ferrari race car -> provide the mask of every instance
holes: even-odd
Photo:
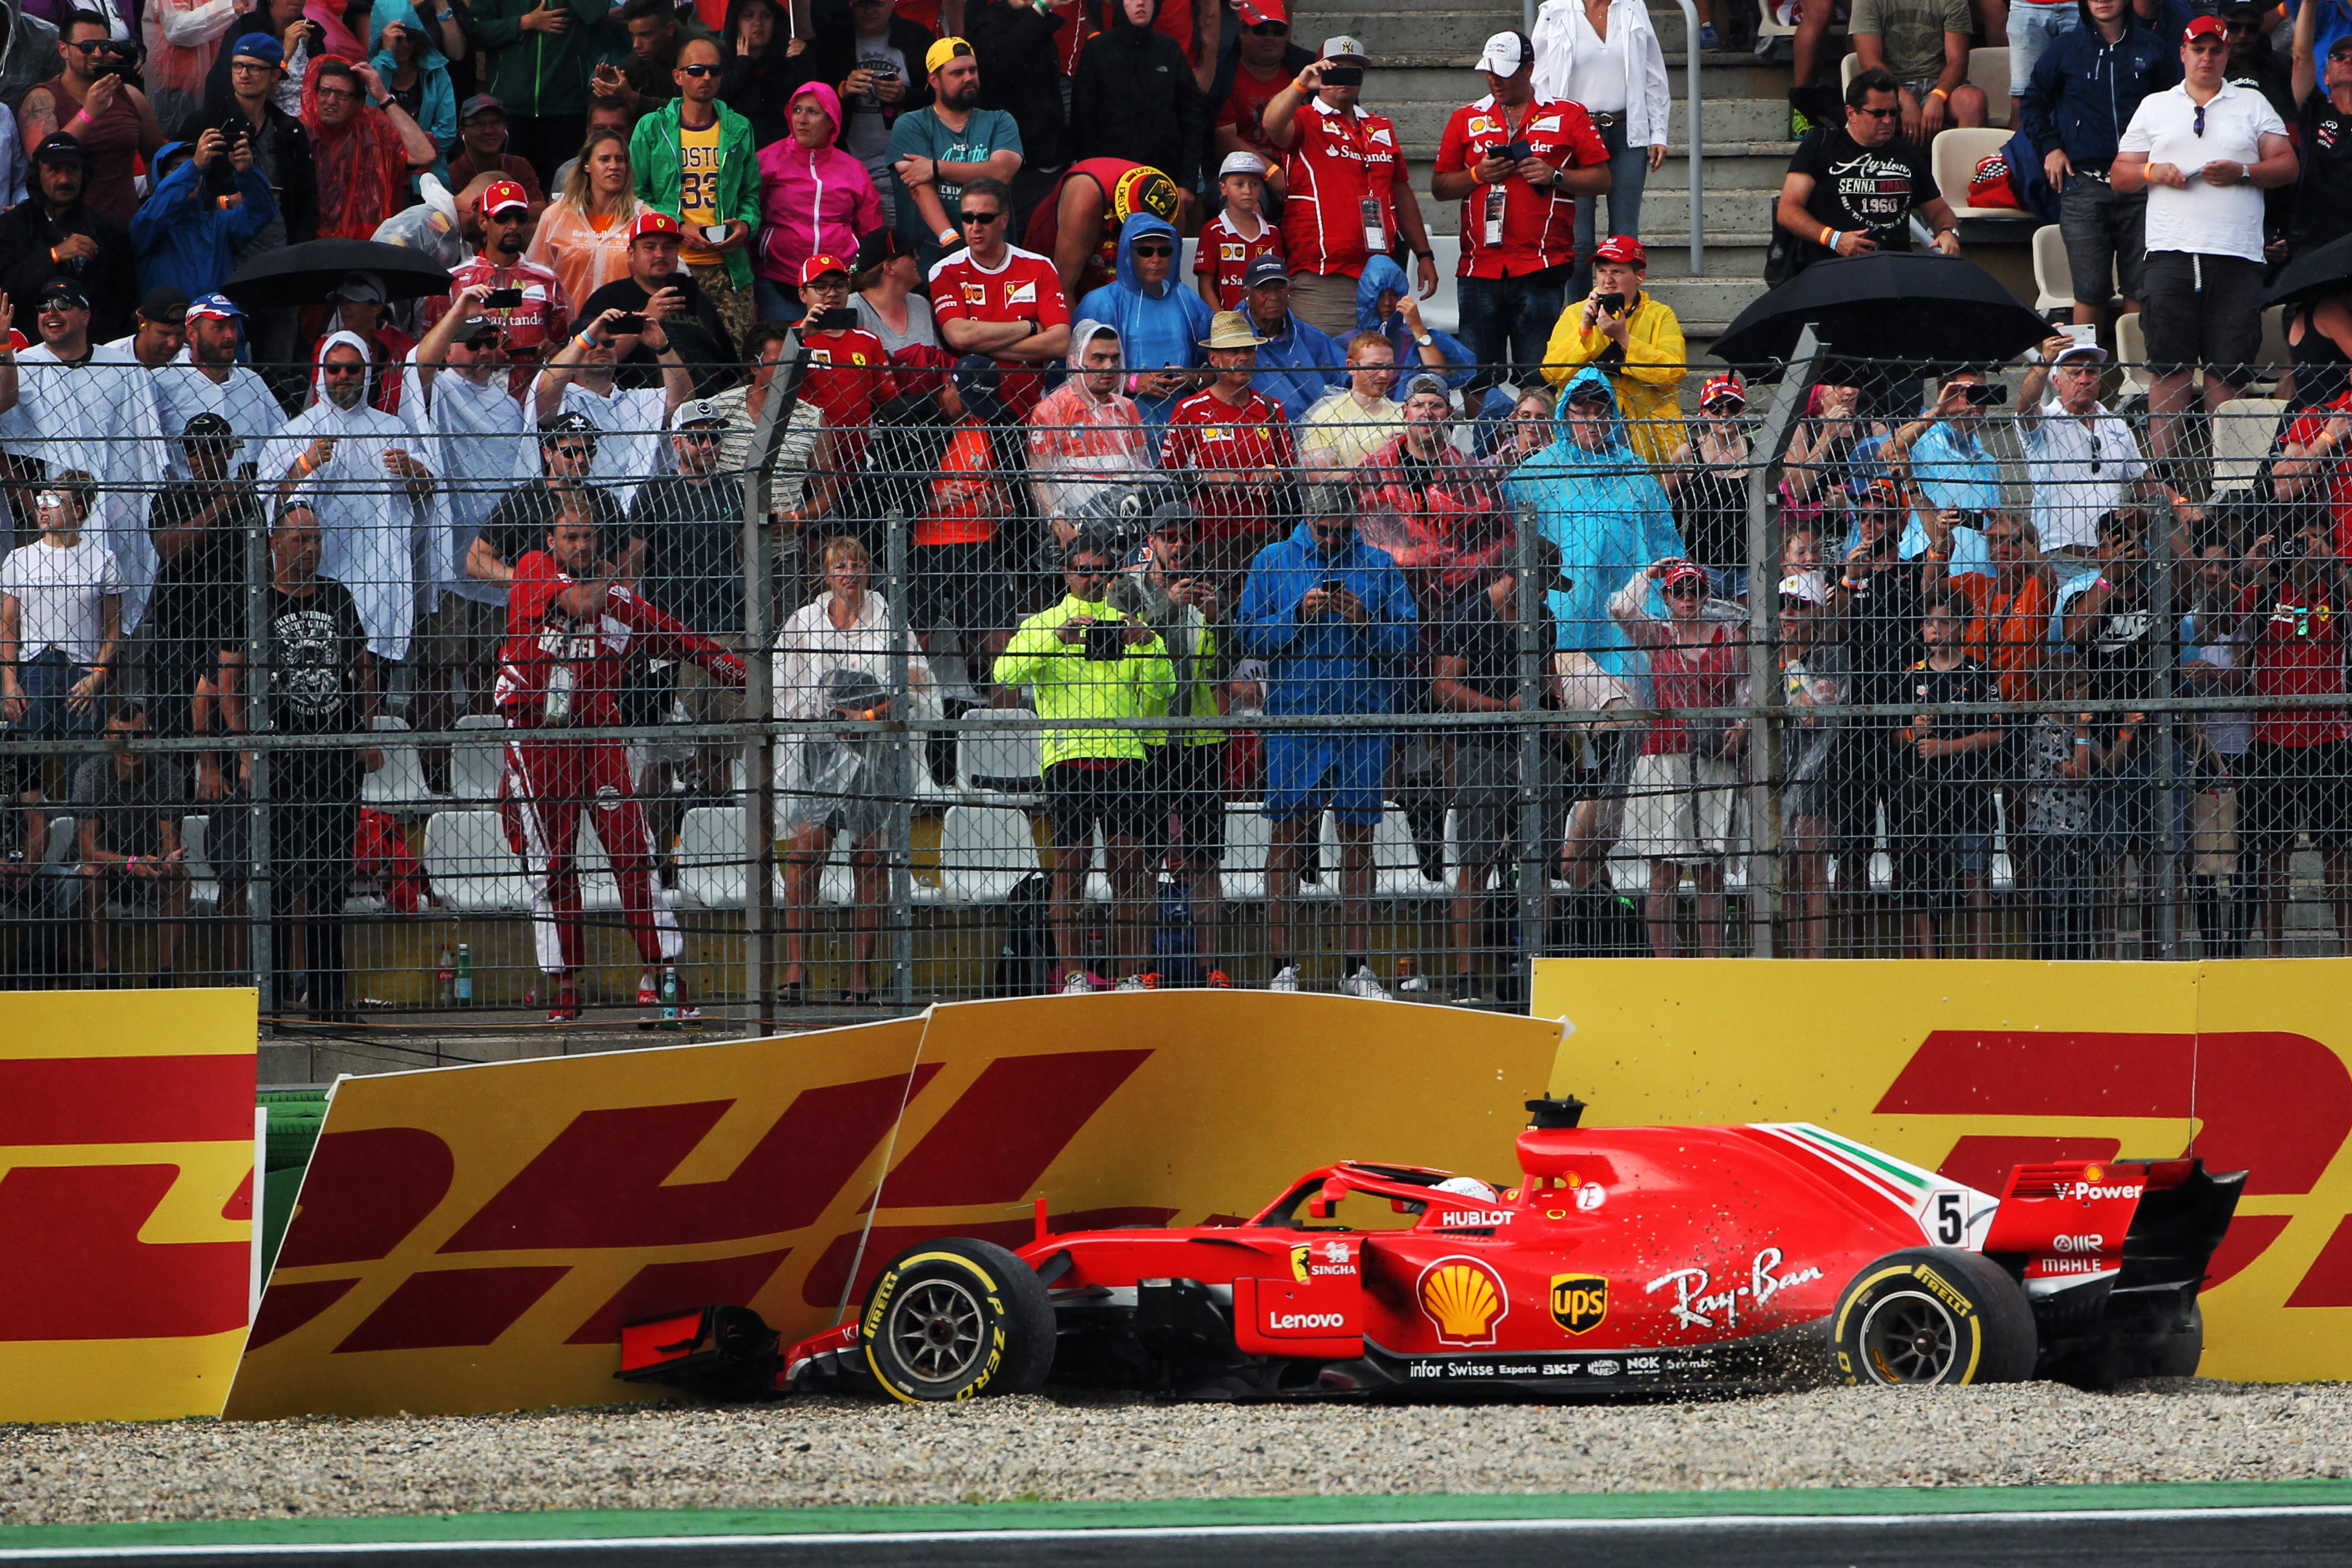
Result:
[[[878,1391],[905,1401],[956,1400],[1055,1384],[1223,1399],[1370,1397],[1473,1393],[1528,1399],[1844,1383],[1969,1384],[2052,1377],[2095,1387],[2131,1375],[2193,1373],[2202,1350],[2200,1284],[2233,1214],[2245,1173],[2213,1175],[2195,1158],[2019,1164],[1998,1198],[1810,1124],[1581,1129],[1576,1100],[1528,1101],[1534,1123],[1517,1141],[1521,1176],[1507,1185],[1418,1166],[1346,1162],[1309,1172],[1242,1225],[1050,1233],[1041,1200],[1036,1237],[1016,1252],[985,1241],[945,1238],[911,1247],[880,1270],[856,1320],[783,1349],[752,1311],[713,1304],[624,1328],[620,1377],[719,1393]]]

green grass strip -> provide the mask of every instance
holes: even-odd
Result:
[[[644,1510],[594,1510],[0,1527],[0,1549],[25,1551],[76,1547],[203,1546],[873,1532],[1404,1522],[1508,1520],[1603,1520],[1748,1515],[1827,1517],[1890,1513],[1927,1515],[2009,1511],[2323,1506],[2352,1506],[2352,1480],[2309,1480],[1974,1488],[1809,1489],[1594,1494],[1316,1497],[1111,1502],[983,1502],[969,1504]]]

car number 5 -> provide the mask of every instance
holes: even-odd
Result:
[[[1966,1224],[1961,1194],[1947,1191],[1937,1194],[1934,1208],[1936,1239],[1940,1245],[1957,1247],[1962,1244],[1966,1234]]]

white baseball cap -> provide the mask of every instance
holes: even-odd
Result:
[[[1507,30],[1492,36],[1486,41],[1476,69],[1507,78],[1514,76],[1534,56],[1531,40],[1517,30]]]
[[[1234,174],[1254,174],[1262,177],[1266,174],[1267,165],[1260,156],[1248,151],[1235,151],[1226,155],[1219,170],[1219,177]]]
[[[1341,35],[1325,39],[1322,44],[1320,58],[1329,61],[1347,61],[1361,65],[1369,63],[1369,55],[1362,41],[1351,36]]]
[[[710,399],[692,398],[679,405],[671,416],[670,427],[673,431],[684,429],[690,426],[706,425],[730,426],[731,422],[725,409]]]

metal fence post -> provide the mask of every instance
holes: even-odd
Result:
[[[1786,702],[1778,669],[1779,552],[1770,511],[1771,469],[1780,461],[1792,433],[1819,347],[1812,327],[1807,325],[1781,374],[1765,424],[1751,445],[1748,483],[1748,705],[1753,710],[1749,736],[1748,911],[1753,957],[1776,957],[1780,898],[1783,881],[1780,843],[1781,800],[1779,724],[1774,710]]]
[[[1516,630],[1520,718],[1517,732],[1519,780],[1516,837],[1518,842],[1517,904],[1519,940],[1512,958],[1522,977],[1522,1002],[1531,1002],[1534,959],[1549,949],[1548,835],[1541,780],[1543,732],[1540,721],[1544,650],[1537,646],[1538,614],[1548,603],[1549,587],[1536,583],[1538,517],[1532,507],[1520,509],[1516,530]]]
[[[742,553],[745,593],[746,718],[744,810],[746,857],[743,993],[752,1034],[764,1037],[776,1030],[776,1007],[772,945],[774,927],[774,748],[771,600],[773,594],[768,479],[797,397],[805,364],[805,351],[798,334],[793,334],[778,362],[752,437],[742,479],[744,498]]]
[[[272,758],[270,748],[257,742],[245,809],[249,813],[247,879],[248,959],[257,986],[260,1034],[270,1037],[278,1002],[271,922],[273,885],[268,807]],[[247,737],[258,737],[269,729],[268,596],[272,580],[269,527],[266,521],[259,529],[248,529],[244,549],[246,667],[243,687]],[[223,757],[230,779],[236,777],[239,755],[233,750]]]
[[[2174,521],[2167,516],[2154,531],[2152,605],[2157,629],[2152,689],[2157,732],[2158,842],[2153,868],[2143,863],[2141,909],[2147,910],[2151,869],[2155,872],[2158,946],[2163,960],[2180,958],[2178,898],[2181,885],[2183,802],[2179,795],[2179,733],[2172,705],[2176,685],[2174,676],[2179,656],[2179,624],[2176,614]],[[2140,933],[2142,958],[2147,956],[2147,934],[2144,915]]]
[[[902,509],[892,507],[887,518],[887,558],[894,727],[891,732],[890,936],[891,997],[897,1006],[908,1009],[913,1004],[911,859],[913,768],[916,731],[910,721],[909,628],[907,594],[908,576],[908,521]]]

